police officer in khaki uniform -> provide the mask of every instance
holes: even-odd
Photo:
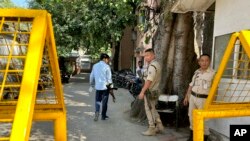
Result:
[[[215,71],[210,68],[209,69],[210,63],[210,57],[208,54],[204,54],[200,56],[198,63],[200,67],[198,70],[196,70],[192,79],[192,81],[189,85],[189,87],[185,96],[184,102],[183,100],[184,105],[187,105],[189,102],[188,116],[189,114],[190,127],[191,131],[190,132],[190,136],[188,140],[186,141],[193,141],[193,121],[192,113],[193,109],[203,109],[206,99],[208,96],[209,91],[211,86],[213,77],[214,77]],[[207,141],[209,133],[209,128],[207,127],[205,127],[205,132],[204,141]]]
[[[138,99],[144,99],[144,102],[146,114],[148,120],[149,126],[148,130],[144,132],[142,132],[143,135],[150,136],[156,135],[156,133],[161,132],[162,132],[164,128],[163,126],[159,115],[155,108],[155,106],[157,102],[159,94],[159,90],[158,89],[161,78],[161,69],[160,65],[155,59],[155,54],[153,49],[147,49],[144,56],[145,60],[148,64],[148,67],[146,71],[145,70],[144,78],[145,82],[143,87],[138,97],[140,98]]]

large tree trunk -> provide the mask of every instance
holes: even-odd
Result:
[[[166,65],[166,61],[169,55],[169,52],[171,52],[170,47],[170,42],[173,29],[173,24],[175,20],[174,18],[173,18],[175,14],[170,13],[172,18],[164,19],[164,17],[159,27],[159,33],[157,34],[158,38],[158,41],[155,43],[160,45],[155,45],[155,49],[156,51],[158,46],[158,48],[157,57],[160,58],[159,61],[162,67],[162,75],[161,79],[160,88],[161,93],[168,93],[166,87],[165,88],[168,79],[167,79],[169,68],[168,70],[168,65]]]
[[[188,61],[191,56],[192,59],[195,54],[193,48],[193,22],[192,13],[188,13],[184,14],[178,14],[174,31],[174,38],[175,38],[174,42],[175,46],[174,61],[173,81],[172,80],[173,86],[173,93],[177,94],[181,96],[184,94],[187,88],[190,81],[190,79],[193,74],[189,72],[189,68],[193,68],[192,67]]]
[[[161,23],[158,28],[154,43],[154,47],[157,55],[156,55],[162,66],[162,80],[161,85],[164,93],[173,94],[177,94],[182,95],[186,89],[193,73],[189,70],[193,70],[193,66],[190,64],[195,61],[191,59],[197,59],[194,52],[193,41],[193,23],[192,12],[187,14],[174,14],[172,18]],[[141,101],[136,99],[131,105],[131,112],[130,116],[140,122],[145,121],[146,116],[143,104]]]
[[[160,20],[157,31],[154,37],[153,38],[153,45],[156,55],[156,59],[160,62],[161,66],[166,66],[165,63],[166,62],[165,59],[167,58],[168,54],[169,46],[173,28],[172,26],[174,22],[173,18],[171,18],[165,19],[164,15],[163,14],[160,18]],[[130,116],[136,121],[141,123],[145,123],[147,120],[144,107],[144,103],[143,100],[136,99],[131,105],[131,109]],[[161,92],[165,93],[165,85],[161,83],[161,84],[160,88]],[[165,67],[161,68],[164,70],[162,74],[162,76],[165,76],[167,68]],[[167,80],[166,77],[162,77],[162,82],[166,83]],[[170,13],[168,14],[173,14],[171,13]]]
[[[185,14],[176,14],[170,13],[172,18],[165,19],[165,17],[161,17],[158,27],[157,32],[153,38],[154,47],[158,61],[161,63],[162,69],[162,78],[160,87],[162,92],[168,94],[178,94],[180,98],[180,102],[183,98],[184,94],[185,94],[194,72],[198,67],[197,60],[197,56],[195,52],[194,47],[193,13],[190,12]],[[130,116],[140,122],[145,121],[146,117],[143,102],[137,99],[131,104],[131,109]],[[181,117],[186,117],[183,119],[188,119],[187,116],[187,107],[182,107],[182,104],[180,104],[181,108]],[[201,45],[204,45],[206,41],[209,42],[211,41],[210,35],[207,40]],[[209,52],[203,47],[201,47],[203,52]],[[187,120],[183,120],[180,124],[186,124]],[[208,32],[212,32],[211,27],[205,34]],[[207,49],[210,48],[211,50],[210,44]]]
[[[203,55],[202,50],[202,45],[203,31],[204,25],[203,27],[204,23],[203,25],[204,19],[204,13],[202,12],[195,12],[193,13],[194,25],[193,29],[194,31],[194,48],[197,55],[200,56],[202,53]]]
[[[167,94],[171,94],[172,92],[172,88],[173,84],[172,81],[173,75],[174,63],[175,47],[175,37],[173,31],[174,33],[174,29],[176,29],[176,18],[177,14],[176,14],[173,19],[174,19],[173,24],[173,28],[171,34],[169,47],[167,52],[168,52],[165,62],[166,65],[165,66],[163,69],[163,71],[166,71],[166,74],[164,79],[166,79],[165,87],[165,91]]]
[[[157,55],[156,54],[156,59],[160,62],[161,66],[165,66],[165,58],[167,58],[169,43],[170,43],[170,39],[173,27],[172,28],[173,22],[173,20],[171,19],[164,19],[164,17],[162,15],[157,32],[154,37],[155,41],[154,42],[155,44],[153,45],[155,49],[154,49]],[[144,102],[141,100],[136,99],[131,105],[131,109],[130,116],[135,120],[138,122],[145,123],[147,120],[144,107]],[[161,88],[161,92],[165,93],[165,89],[164,87],[165,85],[161,83],[160,90]],[[162,76],[165,76],[166,72],[166,68],[163,67],[164,72],[163,70]],[[166,80],[168,80],[164,77],[162,77],[162,82],[166,83]]]

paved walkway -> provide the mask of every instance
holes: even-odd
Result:
[[[183,141],[187,139],[188,133],[187,129],[179,129],[179,132],[176,132],[174,128],[171,129],[167,127],[165,130],[164,134],[159,135],[152,137],[146,137],[141,135],[141,132],[148,128],[139,124],[136,124],[130,121],[128,112],[130,108],[130,104],[133,100],[133,98],[126,89],[120,89],[117,91],[115,91],[116,99],[116,103],[113,103],[110,96],[108,111],[107,113],[110,117],[110,119],[104,121],[100,120],[96,122],[93,121],[94,113],[94,98],[95,94],[88,92],[89,85],[88,84],[88,74],[81,74],[76,76],[71,79],[71,83],[64,85],[64,89],[68,114],[68,126],[69,140],[82,141],[145,141]]]
[[[89,85],[88,84],[88,74],[80,74],[73,77],[70,81],[70,83],[63,85],[65,99],[67,110],[67,119],[68,137],[68,141],[183,141],[187,140],[188,132],[187,128],[180,128],[177,133],[174,128],[166,127],[164,133],[152,137],[142,136],[141,132],[146,130],[148,127],[132,122],[129,118],[129,114],[130,104],[133,100],[133,98],[126,89],[118,89],[115,93],[117,101],[116,103],[113,103],[110,96],[109,105],[107,115],[110,116],[110,119],[104,121],[100,120],[96,122],[93,121],[94,115],[94,100],[95,94],[88,92]],[[33,124],[30,140],[41,141],[53,141],[53,126],[52,122],[37,122]]]

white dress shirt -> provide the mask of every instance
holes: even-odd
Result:
[[[111,70],[109,65],[103,61],[100,61],[94,65],[91,72],[90,77],[90,85],[94,85],[96,90],[105,90],[107,89],[106,85],[110,83],[112,83],[112,77]]]

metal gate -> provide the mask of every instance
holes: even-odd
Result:
[[[29,138],[32,125],[32,121],[40,121],[42,120],[54,122],[54,132],[55,140],[60,141],[67,141],[66,128],[66,111],[64,101],[59,68],[56,49],[51,17],[47,11],[43,10],[8,9],[0,9],[0,126],[6,124],[10,125],[9,131],[3,135],[0,134],[0,140],[23,141],[27,141]]]

